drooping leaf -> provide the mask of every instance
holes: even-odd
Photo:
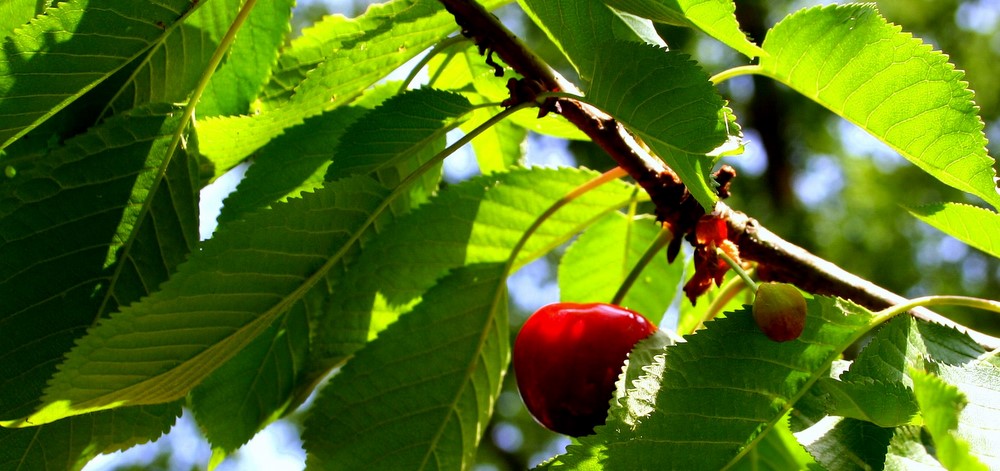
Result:
[[[77,343],[49,384],[41,407],[26,420],[32,424],[45,423],[68,416],[115,407],[168,402],[183,396],[223,362],[234,356],[282,315],[304,300],[312,289],[326,290],[325,277],[357,248],[355,243],[373,226],[385,207],[385,190],[366,177],[337,182],[299,199],[294,199],[225,226],[196,252],[157,293],[101,322]],[[11,421],[5,425],[27,426],[23,421]]]
[[[587,99],[596,106],[609,113],[636,134],[679,175],[694,197],[710,212],[717,198],[715,184],[710,175],[718,156],[715,152],[730,140],[730,136],[737,136],[739,131],[724,101],[709,81],[707,75],[686,55],[647,45],[620,41],[603,42],[597,49],[597,63],[601,65],[594,70],[592,87],[587,92]]]
[[[970,451],[969,443],[958,434],[960,416],[967,402],[963,394],[954,386],[947,383],[932,373],[911,369],[910,375],[914,383],[914,393],[920,406],[926,429],[934,439],[937,457],[947,469],[974,470],[987,471],[989,468],[975,457]]]
[[[251,112],[251,104],[257,97],[270,75],[272,67],[277,62],[278,52],[290,30],[290,21],[294,0],[274,0],[255,4],[253,9],[240,29],[230,49],[226,60],[213,75],[204,92],[198,105],[199,116],[206,117],[211,116],[245,114]],[[238,11],[239,3],[234,6],[223,6],[217,1],[212,2],[232,12]]]
[[[802,336],[797,340],[781,343],[772,342],[760,332],[747,308],[707,324],[707,329],[686,337],[687,341],[666,348],[654,364],[663,363],[662,369],[655,366],[635,386],[635,390],[653,391],[652,411],[624,407],[628,402],[611,408],[607,425],[597,428],[597,435],[580,438],[580,445],[571,445],[553,469],[574,469],[586,466],[602,466],[606,469],[644,469],[667,463],[678,470],[720,469],[737,462],[758,445],[762,434],[774,427],[809,387],[824,374],[840,353],[857,339],[871,316],[869,312],[845,301],[823,297],[808,301],[808,319]]]
[[[617,9],[659,22],[681,26],[693,27],[699,29],[745,55],[751,58],[763,55],[763,51],[756,45],[749,41],[740,28],[735,15],[735,3],[731,0],[604,0],[605,3]]]
[[[1000,214],[983,208],[957,203],[942,203],[922,206],[908,210],[917,218],[951,236],[994,257],[1000,258]]]
[[[77,338],[99,318],[148,294],[166,279],[197,242],[196,190],[190,162],[183,152],[167,162],[163,153],[179,120],[162,107],[158,110],[144,110],[112,119],[49,154],[36,156],[11,156],[16,173],[0,186],[0,297],[4,300],[0,313],[4,332],[19,333],[0,337],[0,350],[5,372],[0,382],[0,394],[4,399],[0,417],[7,419],[30,412],[59,361]]]
[[[215,164],[217,174],[228,169],[292,126],[300,124],[304,119],[348,103],[377,81],[457,28],[453,17],[435,0],[403,0],[370,8],[363,17],[353,20],[335,16],[317,25],[303,42],[306,46],[290,49],[291,57],[281,57],[272,79],[279,82],[277,88],[295,92],[273,108],[263,108],[259,114],[208,119],[198,122],[202,153]],[[495,0],[486,6],[494,6],[502,1]]]
[[[659,46],[666,46],[648,21],[627,21],[617,13],[606,7],[601,0],[519,0],[518,2],[524,10],[560,49],[577,71],[583,84],[589,84],[593,78],[594,72],[604,66],[596,54],[602,44],[612,40],[643,42]]]
[[[110,453],[153,440],[165,433],[181,414],[181,402],[167,404],[129,407],[72,417],[53,423],[28,428],[12,429],[0,427],[0,469],[8,470],[41,471],[57,469],[78,470],[99,454]]]
[[[630,220],[624,214],[615,212],[593,225],[571,245],[561,259],[558,276],[561,300],[577,302],[610,302],[624,280],[663,229],[653,218],[642,217]],[[672,302],[679,286],[683,268],[682,264],[669,264],[662,255],[651,260],[628,292],[621,305],[641,313],[657,325]]]
[[[475,461],[477,445],[489,421],[493,405],[499,395],[510,355],[505,278],[505,267],[503,263],[476,265],[457,269],[439,282],[413,311],[403,316],[357,354],[331,382],[313,407],[304,434],[309,466],[326,469],[469,469]]]
[[[341,107],[307,119],[301,124],[291,128],[256,152],[253,162],[234,192],[226,197],[219,219],[220,223],[240,218],[246,213],[268,206],[273,203],[311,191],[322,186],[326,172],[341,137],[349,125],[364,115],[367,111],[391,96],[399,86],[391,82],[368,91],[350,105]]]
[[[759,71],[780,81],[867,131],[922,169],[946,184],[978,196],[995,207],[1000,207],[1000,198],[995,181],[994,160],[987,155],[982,121],[962,73],[948,62],[948,57],[881,18],[873,4],[851,4],[811,8],[791,15],[776,25],[767,35],[761,47],[768,53],[760,59]]]
[[[36,406],[48,379],[77,338],[100,317],[141,298],[166,280],[197,242],[196,180],[192,161],[181,151],[168,163],[164,163],[164,150],[179,121],[170,108],[143,109],[113,118],[46,155],[10,155],[16,172],[0,185],[0,288],[0,322],[6,335],[0,336],[0,355],[5,373],[0,382],[0,417],[10,418],[27,413]],[[179,403],[91,414],[29,429],[0,429],[0,466],[15,462],[20,469],[76,469],[98,453],[111,452],[153,439],[165,431],[179,414]],[[136,211],[145,204],[151,208],[144,216]]]
[[[820,437],[806,447],[809,452],[825,469],[834,470],[862,470],[881,469],[884,462],[889,444],[894,435],[892,428],[883,428],[865,421],[849,418],[840,420]]]
[[[440,278],[450,270],[467,264],[505,261],[524,231],[554,202],[578,186],[597,176],[595,172],[572,169],[536,169],[521,169],[479,177],[446,188],[428,203],[399,219],[385,230],[386,236],[373,239],[339,285],[337,295],[329,305],[329,311],[320,319],[314,337],[314,354],[322,370],[350,355],[392,322]],[[517,268],[554,248],[574,235],[598,217],[623,206],[631,199],[634,187],[615,181],[593,190],[554,214],[530,239],[515,264]]]
[[[473,108],[470,102],[459,94],[427,88],[406,92],[391,98],[350,125],[339,140],[334,161],[328,168],[326,180],[331,181],[350,175],[370,173],[397,164],[433,141],[441,139]]]
[[[309,333],[307,309],[318,309],[318,302],[302,302],[278,319],[243,350],[212,373],[191,394],[190,405],[200,426],[213,447],[230,453],[248,441],[260,430],[290,405],[290,398],[304,368],[309,347]]]
[[[15,30],[0,52],[0,118],[0,149],[4,148],[143,53],[167,35],[167,30],[194,6],[189,0],[164,0],[142,4],[126,0],[107,0],[98,9],[84,0],[74,0],[46,10],[46,14]]]

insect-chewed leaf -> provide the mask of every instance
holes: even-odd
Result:
[[[768,53],[761,58],[759,67],[765,74],[782,82],[874,135],[922,169],[946,184],[978,196],[995,207],[1000,207],[1000,198],[995,181],[994,160],[987,155],[983,130],[984,126],[962,72],[956,70],[946,56],[882,18],[872,4],[851,4],[811,8],[791,15],[776,25],[767,35],[761,47]]]

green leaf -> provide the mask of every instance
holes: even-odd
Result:
[[[977,459],[992,469],[1000,468],[1000,437],[997,433],[997,423],[1000,423],[1000,413],[996,407],[1000,402],[1000,358],[991,353],[971,363],[960,366],[941,364],[933,364],[931,370],[937,374],[940,379],[957,388],[964,397],[964,407],[959,418],[957,429],[958,436],[968,441],[969,449]],[[931,431],[932,424],[927,420],[927,427]],[[946,463],[939,453],[939,458]]]
[[[461,268],[442,279],[413,311],[403,316],[357,354],[330,383],[311,410],[304,434],[309,466],[324,469],[470,469],[475,462],[477,445],[489,421],[493,405],[498,397],[510,356],[504,264],[486,264]]]
[[[326,290],[325,276],[356,248],[355,242],[372,226],[385,207],[385,190],[366,178],[341,181],[298,199],[294,199],[221,228],[215,237],[206,242],[158,292],[99,323],[70,352],[47,388],[42,407],[26,421],[35,424],[50,422],[63,417],[120,406],[168,402],[186,395],[221,363],[235,355],[291,308],[305,300],[312,289]],[[25,426],[25,422],[13,420],[5,425]]]
[[[369,242],[358,260],[340,282],[336,297],[328,305],[329,311],[320,319],[314,335],[314,355],[319,362],[317,367],[323,370],[349,356],[393,321],[449,270],[469,264],[505,261],[525,230],[553,203],[580,185],[597,176],[596,172],[565,168],[559,169],[524,169],[478,177],[444,189],[427,204],[398,219],[378,237]],[[515,264],[516,268],[546,253],[567,240],[602,215],[626,205],[631,198],[635,187],[619,182],[613,182],[594,189],[557,212],[529,240]]]
[[[810,386],[827,372],[832,362],[865,330],[872,313],[845,301],[823,297],[808,300],[808,317],[803,335],[795,341],[778,343],[768,340],[754,322],[748,308],[707,324],[707,329],[686,337],[687,341],[667,348],[648,369],[649,375],[639,380],[634,389],[652,397],[653,410],[613,405],[606,425],[597,429],[598,434],[581,438],[579,445],[570,445],[557,469],[599,465],[607,469],[645,469],[668,463],[674,468],[687,470],[718,469],[734,464],[759,445],[762,434],[775,427]]]
[[[453,17],[435,0],[404,0],[371,7],[361,18],[350,20],[335,16],[315,26],[302,40],[307,46],[290,48],[289,56],[283,55],[272,78],[278,82],[267,87],[295,93],[273,107],[264,107],[259,114],[200,120],[197,127],[203,154],[215,164],[217,173],[227,170],[290,127],[300,124],[304,119],[349,103],[371,85],[457,28]]]
[[[190,0],[163,0],[152,3],[137,3],[130,0],[107,0],[97,9],[84,0],[74,0],[46,10],[46,14],[38,17],[25,26],[15,30],[0,53],[0,119],[0,149],[6,147],[61,109],[138,57],[163,38],[172,25],[193,7]]]
[[[921,436],[921,427],[917,426],[896,427],[888,448],[884,464],[884,469],[892,470],[901,469],[917,469],[929,471],[937,471],[946,469],[927,452],[930,444],[925,442]]]
[[[801,445],[788,427],[787,421],[781,421],[765,435],[758,445],[749,452],[737,463],[731,468],[735,471],[782,471],[794,469],[810,469],[810,465],[814,464],[815,460]]]
[[[635,133],[680,176],[693,196],[710,212],[718,198],[711,172],[718,157],[716,151],[729,141],[731,135],[738,135],[738,129],[723,100],[702,70],[686,55],[647,45],[612,40],[599,45],[597,56],[599,66],[594,72],[593,84],[587,92],[587,100],[611,115]]]
[[[212,445],[229,453],[243,445],[268,423],[285,410],[305,364],[309,346],[309,329],[306,311],[310,303],[299,303],[290,312],[275,321],[266,331],[256,338],[242,351],[217,369],[192,391],[190,403],[199,424]]]
[[[948,470],[989,470],[986,466],[970,453],[969,443],[958,435],[959,417],[967,402],[963,394],[954,386],[947,383],[933,374],[911,368],[910,373],[914,383],[914,392],[924,418],[926,429],[933,438],[938,458]]]
[[[25,25],[30,20],[36,16],[37,0],[8,0],[0,3],[0,39],[9,37],[13,32],[15,28]]]
[[[572,244],[561,259],[558,276],[561,299],[576,302],[610,302],[624,280],[662,230],[660,224],[651,217],[636,218],[631,220],[623,214],[615,212],[607,216],[593,225]],[[631,288],[621,304],[642,314],[657,324],[672,302],[679,286],[683,268],[681,264],[670,265],[663,256],[656,256],[646,267]]]
[[[867,421],[881,427],[889,428],[907,424],[919,412],[911,391],[899,383],[886,383],[875,380],[846,382],[824,377],[817,384],[817,393],[826,395],[829,402],[829,413],[833,415]]]
[[[887,449],[894,434],[892,428],[882,428],[871,423],[855,419],[848,418],[840,420],[820,437],[807,445],[807,451],[827,470],[862,470],[881,469],[885,459]]]
[[[116,452],[152,440],[167,432],[171,426],[181,414],[181,401],[169,404],[129,407],[68,418],[57,422],[29,428],[11,429],[0,427],[0,468],[27,471],[46,471],[55,469],[78,470],[99,454]]]
[[[1000,214],[983,208],[957,203],[941,203],[909,209],[911,214],[928,224],[969,245],[985,252],[993,257],[1000,258]]]
[[[257,97],[268,79],[277,60],[279,48],[283,46],[286,38],[290,31],[290,20],[295,0],[277,0],[257,3],[242,26],[228,52],[227,59],[215,72],[203,93],[197,109],[198,115],[202,117],[225,115],[245,114],[251,112],[251,104]],[[212,1],[208,7],[216,6],[232,12],[239,11],[240,1],[233,6],[223,5],[217,1]]]
[[[59,361],[77,338],[99,318],[145,295],[166,279],[197,242],[197,209],[191,163],[182,152],[165,164],[163,152],[179,120],[166,109],[158,111],[144,110],[111,119],[46,156],[11,155],[17,174],[0,185],[0,285],[0,299],[4,300],[0,316],[5,332],[18,332],[0,339],[5,374],[0,381],[0,395],[4,396],[0,417],[9,418],[30,412]],[[140,211],[145,205],[152,209],[145,214]]]
[[[472,104],[460,94],[426,88],[406,92],[389,99],[351,124],[345,131],[338,144],[333,162],[328,168],[326,180],[331,181],[351,175],[366,174],[397,164],[434,141],[443,139],[448,131],[454,128],[463,117],[472,110]]]
[[[693,27],[701,30],[736,50],[751,58],[763,55],[763,50],[748,40],[740,28],[735,15],[735,3],[731,0],[604,0],[605,3],[617,9],[659,22],[681,26]]]
[[[327,167],[343,133],[349,125],[361,117],[370,109],[394,94],[399,85],[388,83],[368,91],[350,106],[344,106],[307,119],[302,124],[291,128],[255,153],[253,162],[234,192],[226,197],[219,219],[220,223],[240,218],[245,214],[323,186]]]
[[[762,47],[768,54],[761,58],[759,71],[784,83],[872,134],[928,173],[946,184],[978,196],[995,207],[1000,207],[1000,197],[994,179],[993,159],[987,155],[982,121],[962,73],[947,62],[948,57],[889,23],[879,15],[873,4],[852,4],[811,8],[791,15],[775,26],[766,36]]]
[[[628,21],[619,14],[610,9],[600,0],[517,0],[523,9],[560,49],[577,71],[583,84],[590,84],[595,71],[603,67],[602,63],[596,55],[601,45],[611,40],[643,42],[659,46],[666,46],[648,21]]]

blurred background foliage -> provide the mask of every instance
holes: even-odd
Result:
[[[934,180],[879,142],[828,111],[767,78],[743,76],[724,82],[719,89],[732,105],[749,143],[746,154],[724,160],[739,170],[728,204],[753,216],[777,234],[854,273],[905,296],[957,294],[1000,299],[1000,262],[923,224],[907,214],[904,208],[942,201],[980,202]],[[880,0],[877,7],[888,20],[950,55],[957,68],[965,71],[984,119],[991,157],[1000,153],[1000,0]],[[562,451],[569,441],[538,426],[525,412],[513,382],[510,373],[479,452],[477,471],[526,469]],[[558,298],[554,277],[558,254],[521,270],[511,281],[513,332],[534,308]],[[671,48],[691,54],[710,74],[747,63],[745,57],[690,29],[658,25],[657,30]],[[554,144],[550,138],[528,137],[528,161],[573,163],[602,171],[613,166],[612,161],[591,143]],[[790,12],[825,2],[801,0],[737,0],[737,17],[750,37],[759,43],[769,28]],[[548,62],[570,79],[576,75],[543,33],[531,24],[515,3],[498,11],[496,15]],[[294,32],[330,13],[360,15],[373,0],[315,0],[300,3],[296,11]],[[941,311],[960,322],[993,335],[1000,335],[997,317],[962,311]],[[192,465],[165,459],[162,448],[158,460],[145,463],[144,469],[190,469]]]

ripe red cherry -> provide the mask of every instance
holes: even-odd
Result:
[[[618,306],[603,304],[554,303],[540,308],[526,321],[516,339],[513,352],[513,364],[520,394],[529,411],[537,421],[551,430],[571,436],[581,436],[591,434],[596,426],[604,424],[611,399],[625,360],[636,343],[656,332],[657,328],[640,314]]]

